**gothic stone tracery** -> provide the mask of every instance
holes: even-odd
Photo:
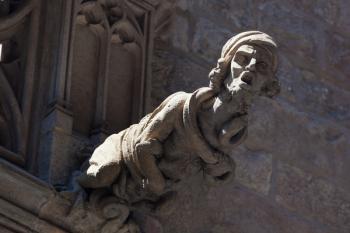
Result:
[[[0,4],[0,45],[1,49],[0,58],[0,152],[0,156],[19,165],[23,166],[28,162],[27,158],[27,154],[31,154],[30,147],[30,143],[33,143],[31,128],[33,113],[32,102],[36,81],[34,75],[35,56],[36,52],[37,22],[38,11],[34,8],[39,4],[37,0],[29,0],[27,1],[2,1]]]
[[[87,136],[97,130],[118,131],[126,127],[139,118],[143,112],[144,103],[147,72],[148,52],[149,47],[148,43],[150,18],[150,14],[146,4],[137,1],[111,0],[100,0],[96,1],[83,1],[80,5],[76,20],[72,70],[71,87],[69,98],[73,107],[73,113],[76,119],[73,124],[73,129]],[[114,109],[124,109],[118,112]],[[110,107],[113,103],[114,108]]]

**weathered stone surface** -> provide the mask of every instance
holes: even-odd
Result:
[[[250,129],[246,143],[246,147],[252,150],[259,150],[268,151],[273,154],[275,159],[283,160],[309,171],[313,172],[314,174],[326,177],[331,176],[335,176],[334,165],[334,159],[348,153],[350,149],[344,144],[348,137],[348,132],[332,122],[320,119],[317,120],[313,117],[308,116],[304,113],[297,111],[290,106],[282,102],[280,104],[261,99],[257,101],[255,107],[252,108]],[[339,165],[348,167],[349,163],[344,159]],[[267,107],[274,110],[268,112],[263,110]]]
[[[347,211],[337,212],[332,208],[348,200],[350,161],[350,134],[349,130],[350,110],[349,54],[350,22],[348,15],[350,7],[346,0],[316,1],[318,2],[285,0],[280,1],[268,0],[264,1],[254,0],[245,1],[183,0],[178,2],[177,14],[184,15],[194,23],[190,25],[191,29],[186,33],[186,46],[190,41],[193,49],[178,51],[182,45],[176,45],[177,52],[184,52],[182,57],[175,58],[173,62],[190,57],[198,65],[203,58],[210,62],[205,56],[217,53],[215,43],[225,36],[226,31],[234,33],[241,30],[255,28],[268,32],[279,42],[279,69],[277,74],[281,83],[281,92],[276,102],[263,99],[256,101],[250,113],[248,137],[243,147],[232,153],[237,163],[236,181],[253,193],[238,195],[227,187],[221,189],[216,198],[206,200],[207,204],[195,202],[199,209],[198,214],[202,222],[207,220],[199,211],[205,212],[205,205],[213,206],[207,213],[211,227],[202,230],[198,222],[186,223],[171,232],[242,232],[254,233],[259,232],[348,232],[343,219],[350,219],[350,215]],[[285,191],[297,181],[301,184],[307,181],[308,177],[313,177],[313,184],[299,192],[296,197],[286,195]],[[306,199],[308,203],[318,203],[318,212],[293,205],[294,201],[302,205]],[[238,224],[233,224],[223,213],[227,207],[240,202],[235,213],[231,207],[229,216]],[[284,193],[284,197],[288,196],[286,204],[277,203],[274,197],[279,192]],[[175,218],[185,222],[191,215],[181,211]],[[181,80],[176,74],[181,68],[175,66],[169,78]],[[291,166],[300,171],[300,175],[287,176]],[[193,74],[193,83],[201,82],[201,75]],[[321,198],[317,192],[328,190],[329,196]],[[261,176],[247,171],[256,169],[266,175]],[[281,188],[281,176],[286,177]],[[217,208],[221,210],[220,214],[212,210]],[[313,195],[309,195],[310,190],[316,190]],[[286,166],[275,167],[281,162]],[[224,203],[221,209],[217,202]],[[261,186],[257,188],[255,181]],[[255,196],[256,191],[261,197]],[[181,29],[175,26],[173,30]],[[193,199],[200,198],[194,195]],[[268,184],[269,190],[266,195]]]
[[[196,9],[202,9],[204,15],[216,24],[222,23],[222,26],[216,28],[221,29],[223,26],[231,30],[231,32],[235,32],[238,30],[246,30],[250,28],[256,28],[256,26],[251,26],[256,23],[253,17],[249,17],[254,13],[254,9],[250,1],[239,0],[235,1],[225,0],[221,1],[209,0],[200,0],[194,2],[197,4],[192,4],[192,10],[195,14]]]
[[[224,29],[218,29],[215,24],[208,20],[204,18],[199,18],[197,22],[195,27],[195,31],[193,36],[193,40],[191,44],[191,50],[209,62],[214,63],[219,55],[220,53],[220,47],[218,47],[219,44],[223,44],[227,39],[233,35],[231,31]],[[210,36],[214,34],[216,36]]]
[[[249,31],[238,34],[227,41],[223,48],[216,67],[209,73],[210,85],[199,89],[192,93],[178,92],[168,97],[151,113],[147,115],[137,124],[132,125],[126,129],[110,136],[100,145],[96,148],[90,158],[88,167],[76,181],[84,188],[94,189],[90,195],[90,202],[107,222],[103,226],[102,231],[110,232],[113,228],[120,231],[124,228],[133,233],[139,232],[137,226],[132,223],[133,219],[128,217],[132,209],[138,210],[137,203],[144,203],[161,214],[171,209],[169,203],[175,202],[177,190],[182,181],[201,172],[208,184],[221,184],[229,182],[235,173],[235,165],[228,153],[230,152],[245,140],[247,131],[247,114],[253,99],[259,96],[272,97],[279,93],[278,80],[275,75],[277,67],[276,45],[272,38],[266,34],[258,31]],[[246,168],[265,176],[268,182],[271,175],[271,169],[266,171],[254,170],[254,166],[241,165],[242,174]],[[266,194],[268,190],[268,184],[259,185],[251,182],[254,188]],[[265,168],[268,161],[263,161],[261,167]],[[243,177],[248,183],[251,177]]]
[[[175,28],[177,28],[177,30],[173,32],[170,38],[171,38],[172,45],[176,48],[181,50],[185,52],[189,52],[191,48],[189,43],[190,41],[190,37],[189,39],[190,33],[190,24],[189,20],[186,16],[182,15],[178,15],[178,16],[174,18],[174,21],[172,25]]]
[[[218,187],[207,189],[203,188],[197,178],[197,184],[195,184],[195,178],[188,182],[186,187],[182,191],[178,201],[178,207],[170,216],[162,216],[161,219],[164,224],[164,232],[171,233],[185,232],[186,233],[247,233],[296,233],[327,233],[331,232],[342,233],[347,233],[341,226],[337,227],[330,227],[316,222],[303,219],[292,213],[284,210],[270,201],[267,201],[262,197],[246,190],[236,184],[232,183],[223,187]],[[171,224],[175,221],[182,224]]]
[[[250,129],[245,145],[231,154],[237,163],[237,181],[224,187],[210,188],[204,184],[201,170],[179,187],[179,199],[164,204],[165,209],[175,208],[174,214],[165,213],[162,208],[156,208],[152,214],[143,218],[146,232],[161,231],[161,224],[165,225],[164,232],[213,233],[225,232],[246,233],[349,233],[350,151],[350,16],[349,0],[263,0],[159,0],[128,1],[128,5],[117,5],[126,1],[81,1],[83,5],[71,0],[46,1],[42,0],[13,1],[1,1],[0,40],[3,49],[0,64],[0,145],[1,156],[50,181],[60,190],[67,188],[66,182],[71,170],[79,163],[75,153],[82,144],[94,143],[105,136],[106,129],[121,129],[130,123],[129,115],[136,117],[143,109],[143,102],[148,102],[149,65],[153,33],[162,40],[169,39],[158,59],[154,59],[152,104],[155,108],[167,96],[181,89],[190,92],[207,84],[207,73],[217,57],[222,42],[238,32],[255,29],[266,31],[276,39],[279,45],[280,61],[278,76],[281,82],[281,95],[273,102],[265,99],[257,101],[250,112]],[[50,223],[57,224],[72,232],[95,232],[103,228],[108,230],[121,224],[112,208],[118,203],[113,199],[91,201],[95,206],[82,202],[72,203],[76,193],[67,191],[59,193],[49,186],[43,185],[34,178],[14,167],[7,171],[1,162],[0,231],[32,231],[52,232],[58,229]],[[47,118],[42,127],[42,153],[36,157],[40,122],[45,114]],[[101,216],[108,216],[113,222],[105,227]],[[47,115],[47,109],[52,107],[62,112]],[[169,34],[163,33],[170,21],[174,21]],[[187,171],[187,167],[175,170],[178,174]],[[160,41],[154,41],[154,47],[158,49]],[[135,223],[127,221],[127,226],[132,228]],[[128,211],[122,206],[124,219]],[[188,160],[192,166],[199,160]],[[149,32],[154,22],[156,28]]]
[[[135,214],[134,215],[141,227],[144,233],[164,233],[163,228],[160,222],[154,217],[149,215]]]
[[[302,214],[308,217],[316,219],[321,222],[337,226],[345,232],[350,230],[350,195],[346,192],[337,187],[329,181],[306,173],[299,169],[281,163],[278,167],[277,190],[276,201],[291,210]]]
[[[180,91],[190,92],[203,86],[207,85],[209,81],[207,77],[210,69],[209,65],[202,61],[197,61],[191,57],[187,57],[182,54],[179,54],[175,52],[170,52],[165,48],[161,47],[156,50],[155,56],[155,60],[153,64],[153,88],[151,93],[152,99],[152,103],[153,109],[161,103],[170,93],[174,93]],[[205,77],[200,80],[194,79],[197,76]]]
[[[233,157],[236,163],[236,180],[245,186],[257,192],[267,195],[270,189],[271,178],[272,170],[272,154],[267,154],[263,152],[255,152],[239,150],[233,153]]]
[[[349,153],[350,155],[349,147],[350,135],[348,134],[341,135],[341,134],[334,134],[332,135],[334,136],[329,138],[330,143],[337,148],[336,154],[334,154],[335,174],[336,172],[335,180],[339,186],[340,187],[344,188],[348,193],[350,189],[349,176],[350,178],[350,168],[349,170],[350,162],[350,158]]]
[[[328,85],[319,81],[319,78],[323,76],[316,73],[311,69],[291,68],[294,66],[288,58],[282,58],[280,64],[281,70],[279,74],[282,84],[281,98],[289,103],[298,110],[307,114],[313,117],[319,118],[321,117],[325,119],[339,123],[349,128],[350,108],[348,99],[350,99],[350,93],[348,91],[332,85]]]
[[[206,64],[202,62],[196,63],[193,59],[185,57],[179,55],[174,57],[174,67],[173,71],[176,70],[176,72],[172,74],[170,79],[168,79],[168,90],[172,93],[180,91],[190,92],[202,86],[207,86],[209,82],[208,77],[209,68]],[[197,75],[200,75],[206,77],[199,81],[192,78]]]

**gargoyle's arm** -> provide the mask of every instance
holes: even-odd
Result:
[[[159,194],[164,190],[165,184],[165,179],[156,164],[156,158],[162,155],[162,142],[167,139],[170,134],[174,129],[176,121],[181,119],[182,115],[183,105],[187,94],[183,93],[177,93],[167,98],[152,114],[150,121],[139,137],[136,147],[136,153],[132,156],[136,156],[133,161],[137,161],[138,166],[143,175],[147,178],[146,183],[147,187],[153,192]]]
[[[97,155],[92,161],[90,158],[90,165],[86,173],[76,179],[81,186],[89,188],[96,188],[105,187],[113,183],[113,182],[120,173],[120,166],[119,166],[121,159],[120,154],[118,151],[119,148],[116,146],[120,140],[119,139],[120,135],[116,134],[113,134],[106,139],[99,147],[97,147],[92,156]],[[103,168],[101,168],[101,164],[104,164]]]
[[[188,94],[184,92],[177,92],[169,97],[161,103],[161,105],[154,110],[151,115],[151,119],[141,134],[139,138],[140,141],[146,141],[150,139],[156,139],[161,142],[165,140],[174,129],[174,124],[176,120],[181,120],[178,118],[182,118],[182,114],[184,103]]]

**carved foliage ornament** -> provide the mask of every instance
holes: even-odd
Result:
[[[176,196],[176,189],[181,183],[180,181],[200,172],[210,184],[229,182],[234,174],[234,161],[229,157],[230,152],[246,138],[248,125],[247,116],[249,108],[255,96],[261,96],[274,97],[279,91],[278,81],[275,75],[277,66],[276,45],[272,38],[266,34],[258,31],[249,31],[237,35],[229,40],[222,49],[222,53],[217,65],[209,74],[210,86],[201,88],[192,93],[179,92],[170,96],[151,113],[147,115],[137,124],[132,125],[128,128],[107,138],[93,153],[89,161],[89,165],[84,175],[78,178],[80,185],[93,191],[91,197],[101,190],[105,190],[105,196],[96,203],[109,203],[101,207],[105,212],[112,205],[122,213],[120,216],[114,215],[113,221],[119,221],[116,228],[121,229],[131,223],[129,232],[137,232],[128,213],[141,203],[145,203],[151,209],[169,209]],[[104,213],[106,220],[111,214]]]

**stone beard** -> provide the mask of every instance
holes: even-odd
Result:
[[[224,46],[217,65],[209,74],[210,86],[199,89],[192,93],[179,92],[170,96],[165,100],[151,113],[144,117],[141,121],[118,133],[110,136],[95,150],[90,159],[87,171],[77,180],[82,187],[94,189],[99,188],[108,188],[119,201],[127,206],[131,206],[135,203],[144,202],[159,205],[159,200],[171,193],[175,193],[176,187],[183,179],[201,172],[209,183],[226,183],[234,176],[234,161],[229,157],[230,152],[246,138],[248,123],[247,114],[253,99],[258,96],[274,97],[279,91],[278,81],[275,75],[277,65],[276,54],[276,45],[272,38],[266,34],[258,31],[249,31],[237,35],[229,40]]]

